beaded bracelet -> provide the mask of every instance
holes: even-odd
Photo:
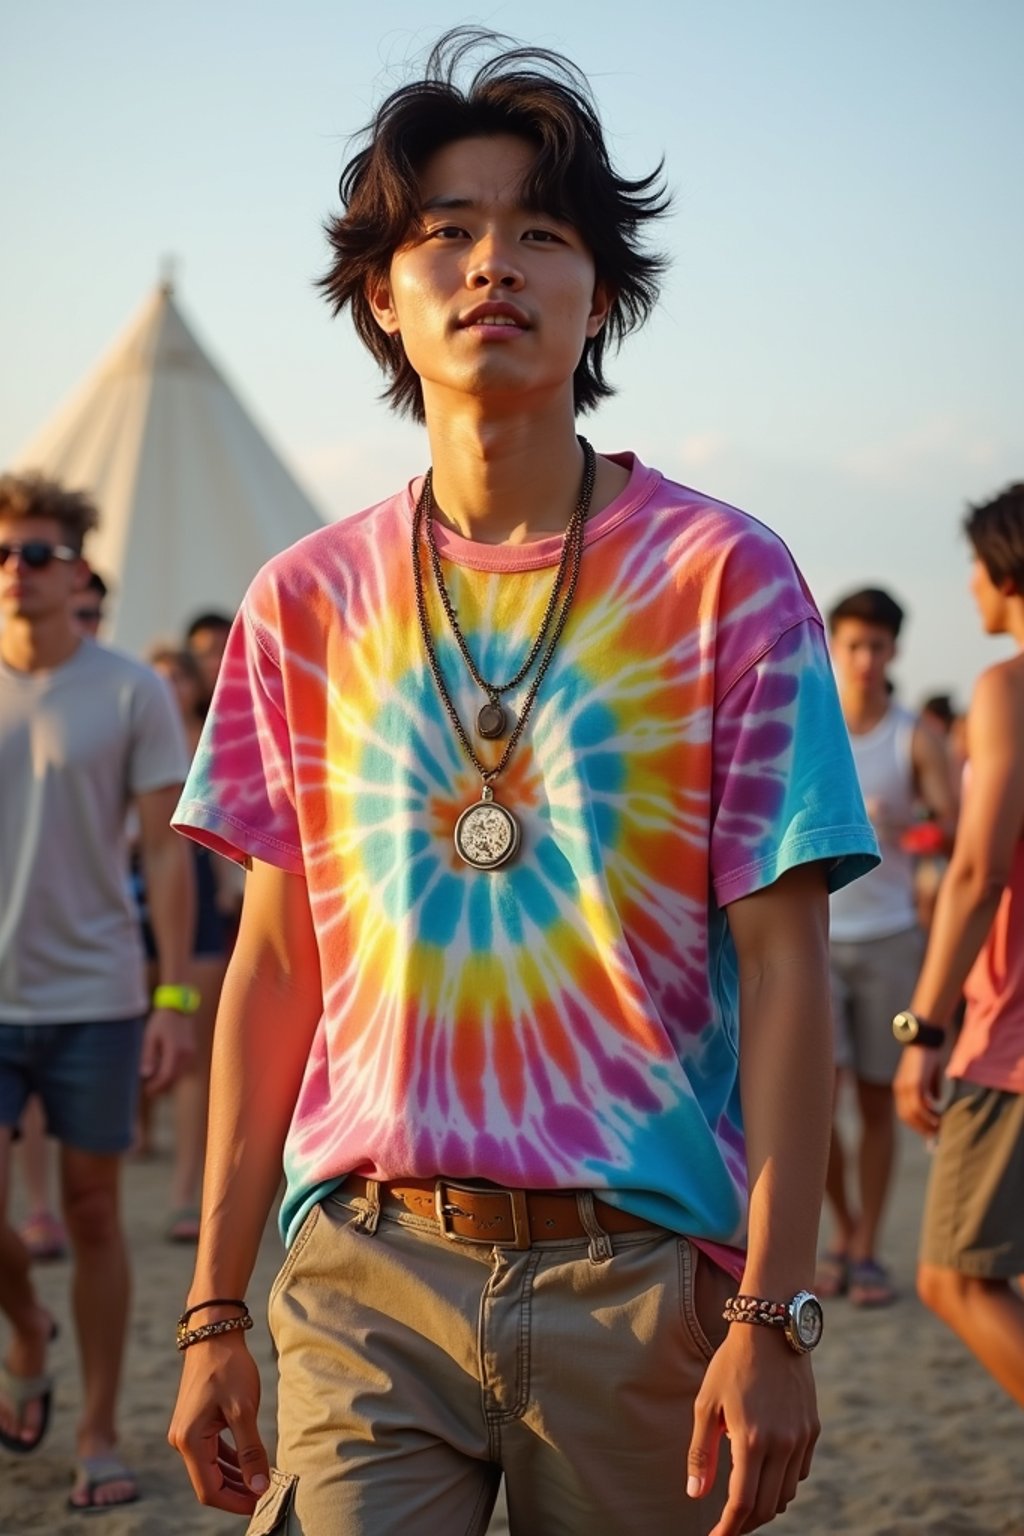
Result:
[[[770,1326],[785,1326],[789,1310],[786,1303],[745,1295],[737,1295],[726,1300],[722,1316],[726,1322],[748,1322],[764,1324]]]
[[[195,1344],[210,1338],[233,1331],[250,1329],[253,1325],[253,1320],[248,1311],[243,1315],[206,1324],[194,1329],[189,1329],[179,1326],[176,1338],[177,1350],[183,1351]]]
[[[233,1331],[250,1329],[254,1323],[244,1300],[215,1298],[195,1305],[185,1310],[177,1321],[176,1342],[178,1350],[182,1351],[203,1340]],[[239,1316],[209,1323],[191,1329],[187,1326],[189,1318],[196,1312],[215,1306],[233,1306],[242,1309]]]

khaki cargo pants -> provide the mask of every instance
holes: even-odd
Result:
[[[313,1209],[295,1241],[271,1292],[270,1319],[280,1367],[278,1465],[248,1529],[255,1536],[483,1536],[503,1474],[513,1536],[706,1536],[724,1505],[729,1458],[723,1453],[715,1490],[699,1503],[684,1496],[693,1399],[712,1353],[726,1332],[720,1311],[735,1282],[683,1238],[658,1230],[540,1242],[522,1251],[447,1238],[429,1218],[383,1210],[367,1223],[367,1202],[340,1192]]]

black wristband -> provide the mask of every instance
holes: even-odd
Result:
[[[248,1307],[244,1300],[228,1298],[215,1298],[194,1305],[186,1309],[178,1319],[178,1328],[184,1328],[191,1317],[198,1311],[217,1306],[229,1306],[239,1308],[243,1314],[248,1315]]]

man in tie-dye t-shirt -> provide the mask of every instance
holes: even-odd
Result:
[[[650,311],[661,266],[641,238],[665,202],[656,177],[626,182],[611,169],[584,80],[551,54],[498,53],[460,87],[470,39],[456,33],[432,57],[425,78],[388,98],[343,177],[327,288],[387,372],[391,402],[427,423],[433,470],[378,505],[308,537],[257,575],[233,631],[203,741],[176,817],[182,830],[250,867],[242,924],[217,1023],[202,1231],[182,1337],[185,1371],[171,1432],[203,1502],[254,1516],[251,1531],[356,1536],[484,1532],[503,1475],[512,1532],[620,1535],[750,1531],[785,1507],[808,1470],[818,1426],[809,1356],[821,1315],[808,1293],[830,1122],[827,895],[876,862],[815,606],[785,546],[750,516],[667,480],[630,453],[596,456],[576,435],[575,416],[605,396],[604,351]],[[284,1161],[286,1259],[270,1301],[280,1377],[277,1467],[271,1472],[257,1429],[258,1378],[244,1335],[242,1298]]]

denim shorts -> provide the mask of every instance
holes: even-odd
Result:
[[[37,1094],[44,1107],[49,1134],[70,1147],[103,1155],[124,1152],[132,1145],[139,1088],[139,1072],[145,1017],[124,1020],[45,1024],[0,1024],[0,1126],[17,1126],[29,1095]]]

